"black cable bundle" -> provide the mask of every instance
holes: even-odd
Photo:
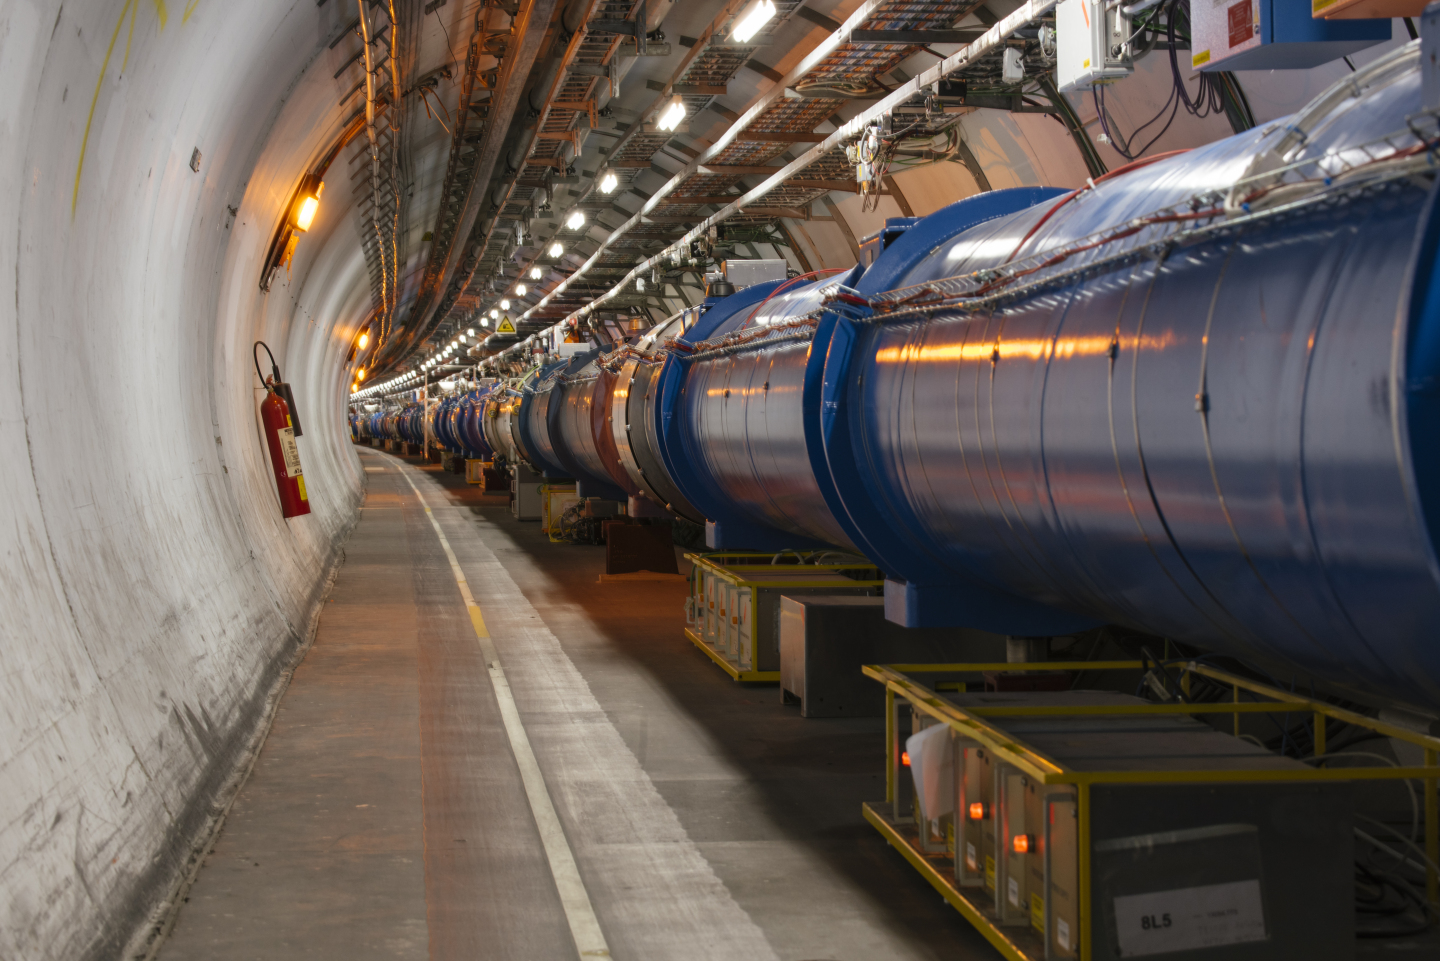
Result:
[[[1132,34],[1132,38],[1141,37],[1134,50],[1136,60],[1156,48],[1163,29],[1170,60],[1172,83],[1169,95],[1157,114],[1134,130],[1128,137],[1122,135],[1106,107],[1104,87],[1097,85],[1092,92],[1101,128],[1119,153],[1128,160],[1138,159],[1164,135],[1173,123],[1181,107],[1189,114],[1201,119],[1224,112],[1237,133],[1256,125],[1248,103],[1238,82],[1230,72],[1201,72],[1198,77],[1198,88],[1192,96],[1179,66],[1177,50],[1188,48],[1191,42],[1190,0],[1170,0],[1157,6]],[[1165,125],[1142,147],[1134,148],[1135,141],[1142,133],[1163,119]],[[1158,21],[1163,11],[1165,18],[1163,24]]]

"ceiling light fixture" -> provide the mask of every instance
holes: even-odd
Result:
[[[540,280],[543,276],[543,270],[538,266],[533,266],[531,269],[530,275],[533,280]]]
[[[665,131],[672,131],[677,128],[686,115],[685,101],[677,94],[671,100],[657,124],[658,129]]]
[[[527,286],[523,283],[521,283],[516,286],[515,291],[516,295],[523,298],[527,292]]]
[[[314,174],[307,174],[302,181],[291,211],[291,226],[295,229],[303,232],[309,229],[318,210],[320,195],[325,185]]]
[[[511,302],[507,299],[502,299],[499,303],[500,309],[506,311],[510,310]]]
[[[570,229],[577,230],[585,224],[585,215],[582,210],[576,209],[571,214],[566,222],[566,226]]]
[[[357,341],[357,345],[360,350],[364,350],[368,346],[369,340],[369,329],[365,328],[360,333]]]
[[[563,246],[558,242],[554,242],[549,249],[549,255],[553,258],[557,258],[563,255],[564,251]]]
[[[755,0],[739,15],[731,32],[731,39],[743,43],[748,41],[766,24],[776,16],[777,9],[773,0]]]
[[[599,186],[602,193],[609,194],[614,192],[618,186],[618,178],[616,174],[613,170],[606,170],[600,179]]]

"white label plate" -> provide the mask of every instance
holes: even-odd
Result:
[[[1119,952],[1122,957],[1135,957],[1266,940],[1260,883],[1257,879],[1237,882],[1117,897],[1113,900]]]
[[[296,477],[302,473],[297,445],[294,436],[293,428],[288,427],[278,430],[279,441],[287,477]]]

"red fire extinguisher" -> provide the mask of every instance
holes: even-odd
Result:
[[[261,418],[269,449],[270,459],[275,475],[283,517],[288,518],[307,514],[311,511],[295,438],[298,432],[298,424],[292,416],[291,406],[283,395],[289,393],[289,387],[281,380],[272,353],[271,358],[273,374],[271,378],[262,377],[267,393],[261,404]],[[269,348],[260,341],[255,346],[265,346],[269,355]],[[256,357],[257,373],[260,366]]]

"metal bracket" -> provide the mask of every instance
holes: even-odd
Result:
[[[646,17],[646,0],[641,0],[632,19],[595,19],[588,22],[587,29],[590,34],[612,34],[620,36],[633,37],[636,43],[637,55],[645,57],[647,44]]]
[[[610,81],[611,93],[612,98],[619,96],[619,78],[615,61],[605,65],[583,64],[572,64],[569,68],[570,73],[577,76],[593,76],[605,78]]]

